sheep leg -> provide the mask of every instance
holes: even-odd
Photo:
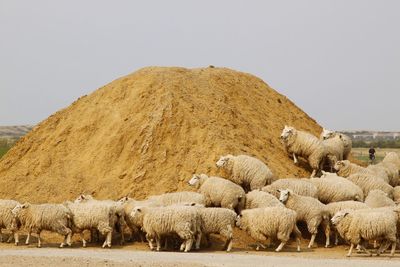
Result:
[[[12,233],[7,240],[6,242],[9,243],[11,242],[14,236]]]
[[[107,233],[106,239],[107,245],[110,249],[111,245],[112,239],[112,229],[111,231]]]
[[[80,232],[80,237],[82,241],[82,246],[85,248],[87,245],[87,243],[84,237],[84,233],[82,232]]]
[[[313,235],[312,233],[311,239],[309,243],[308,248],[312,248],[313,245],[316,237],[316,233],[314,233]]]
[[[353,248],[354,248],[354,244],[352,243],[351,242],[350,248],[347,255],[345,256],[350,257],[351,256]]]
[[[331,235],[330,223],[327,221],[325,220],[322,222],[323,226],[323,227],[325,231],[326,240],[325,247],[326,248],[330,246],[330,233]]]
[[[390,251],[390,256],[394,256],[396,247],[396,241],[394,242],[392,242],[391,253]]]
[[[1,228],[0,229],[0,241],[2,244],[3,240],[3,236]]]
[[[160,251],[161,249],[161,238],[158,236],[156,236],[155,240],[156,238],[156,251]]]
[[[19,234],[16,232],[14,232],[14,236],[15,244],[17,247],[19,243]]]
[[[25,245],[29,245],[30,241],[31,231],[29,231],[26,238]]]
[[[316,176],[317,170],[315,169],[313,169],[312,173],[310,177],[310,178],[314,178]]]
[[[190,251],[193,244],[193,240],[194,239],[190,238],[186,240],[186,244],[185,244],[186,246],[184,252],[186,252]]]
[[[297,245],[297,251],[299,252],[301,251],[300,247],[301,241],[301,233],[296,224],[295,223],[293,231],[294,233]]]
[[[294,164],[298,164],[298,160],[295,153],[293,153],[293,156]]]
[[[335,246],[337,246],[339,242],[338,234],[339,233],[335,232]]]
[[[200,248],[202,233],[200,230],[196,237],[196,241],[195,248],[197,250],[201,249]]]
[[[165,237],[164,244],[164,250],[168,250],[168,239],[169,238]]]
[[[180,251],[184,251],[186,248],[186,241],[184,241],[181,243],[180,250]]]
[[[41,248],[41,236],[40,238],[41,231],[40,231],[37,233],[38,237],[38,242],[37,247],[40,248]]]
[[[368,250],[367,250],[363,244],[360,244],[360,249],[365,252],[366,252],[368,256],[372,256],[372,253]]]
[[[391,243],[388,241],[387,241],[383,243],[382,242],[378,250],[377,251],[377,256],[381,256],[379,255],[381,254],[389,247]]]

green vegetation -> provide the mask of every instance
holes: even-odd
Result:
[[[12,139],[0,138],[0,158],[7,153],[7,152],[14,144],[16,140]]]
[[[381,140],[373,141],[353,140],[353,147],[368,148],[372,146],[376,148],[400,148],[400,140],[398,137],[397,139],[391,140]]]

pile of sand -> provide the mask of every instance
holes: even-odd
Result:
[[[193,173],[218,174],[215,163],[222,154],[248,154],[261,159],[280,177],[297,176],[308,176],[309,172],[295,165],[285,152],[279,138],[283,125],[288,124],[317,135],[322,131],[317,123],[285,97],[272,89],[260,79],[254,76],[224,68],[205,68],[197,69],[148,67],[116,80],[87,96],[82,97],[67,108],[56,113],[41,123],[18,142],[0,162],[0,198],[13,198],[22,201],[28,200],[36,202],[59,201],[73,198],[81,192],[91,193],[100,198],[114,198],[124,195],[141,198],[151,194],[192,189],[186,184]]]

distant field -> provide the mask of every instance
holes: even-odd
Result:
[[[7,138],[0,138],[0,158],[7,153],[7,152],[12,146],[15,142],[14,140],[11,140]]]
[[[369,160],[369,156],[368,152],[369,148],[353,148],[352,150],[352,154],[356,159],[366,162],[370,161]],[[385,157],[386,153],[391,152],[397,152],[400,156],[400,149],[396,148],[386,148],[382,149],[378,148],[375,148],[376,152],[376,163],[380,162]]]

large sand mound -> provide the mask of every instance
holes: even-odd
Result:
[[[186,183],[193,173],[205,173],[216,174],[215,161],[223,154],[246,154],[255,156],[268,164],[275,173],[281,177],[310,175],[308,171],[294,165],[283,149],[278,137],[285,123],[318,135],[321,129],[318,124],[289,100],[272,89],[260,79],[254,76],[224,68],[185,69],[181,68],[148,67],[116,80],[87,96],[82,97],[67,108],[56,113],[38,125],[0,160],[0,198],[13,198],[23,201],[28,200],[37,202],[50,201],[62,201],[73,197],[82,192],[93,193],[100,198],[114,198],[128,194],[134,197],[143,198],[150,194],[190,189]]]

